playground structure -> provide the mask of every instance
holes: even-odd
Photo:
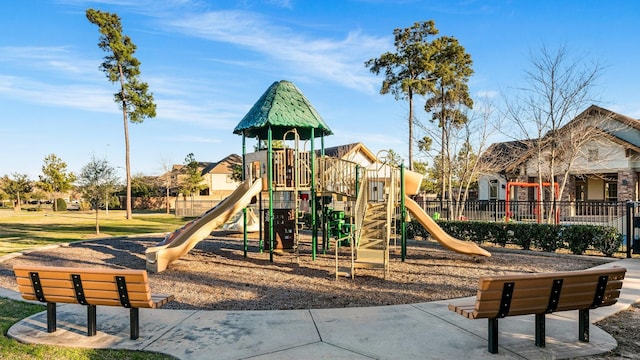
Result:
[[[308,101],[293,84],[286,80],[272,84],[236,127],[233,133],[242,135],[243,181],[236,191],[211,210],[168,236],[161,244],[146,250],[147,269],[152,272],[162,272],[171,263],[185,254],[214,231],[241,211],[244,237],[244,257],[248,255],[248,205],[257,199],[259,219],[259,251],[269,251],[269,260],[273,262],[275,252],[299,255],[300,224],[305,216],[311,229],[311,256],[315,261],[319,247],[318,236],[322,236],[321,251],[326,252],[330,246],[330,237],[334,237],[336,248],[342,244],[351,246],[351,264],[345,274],[354,276],[356,270],[364,268],[384,270],[386,276],[389,270],[389,244],[400,236],[402,245],[402,260],[406,254],[405,218],[407,209],[421,222],[434,238],[450,250],[473,256],[491,256],[473,243],[460,241],[449,236],[419,207],[407,196],[418,193],[422,176],[391,163],[384,153],[377,161],[365,165],[324,155],[324,136],[331,135],[331,131]],[[257,138],[259,151],[246,153],[246,138]],[[320,151],[314,149],[316,136],[322,138]],[[396,226],[399,222],[402,228],[398,236]],[[266,149],[260,149],[260,145],[266,145]]]

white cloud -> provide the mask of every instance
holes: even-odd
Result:
[[[196,105],[173,99],[156,99],[157,109],[157,117],[171,120],[196,124],[216,129],[233,129],[239,120],[239,113],[229,109],[225,104],[214,104]]]
[[[167,25],[185,34],[219,42],[229,43],[258,53],[270,62],[271,66],[291,70],[299,77],[318,78],[332,81],[346,87],[368,92],[373,92],[379,81],[368,72],[364,65],[364,61],[383,52],[389,47],[388,39],[370,37],[358,31],[351,32],[345,38],[337,40],[326,38],[317,39],[280,25],[275,25],[262,16],[252,12],[233,10],[196,14],[176,19],[168,20]]]
[[[476,94],[477,98],[493,99],[497,98],[499,96],[499,92],[494,90],[487,90],[483,91],[478,91]]]
[[[106,89],[88,85],[71,84],[69,85],[55,85],[37,81],[28,78],[9,76],[0,74],[0,93],[7,97],[13,98],[22,101],[33,103],[95,111],[112,113],[118,111],[117,107],[113,102],[113,94]]]
[[[31,70],[42,70],[50,74],[57,75],[61,77],[73,75],[73,76],[94,74],[98,72],[100,60],[85,60],[65,46],[39,47],[25,47],[7,46],[5,47],[0,47],[0,62],[9,63],[13,66],[19,68],[27,68]]]

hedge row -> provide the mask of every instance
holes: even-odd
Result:
[[[501,223],[462,221],[437,221],[443,230],[455,238],[472,241],[478,243],[489,242],[503,247],[509,244],[517,245],[526,250],[537,249],[548,252],[554,252],[558,249],[568,249],[574,254],[582,254],[589,248],[602,252],[606,256],[611,256],[621,247],[622,237],[614,227],[594,225],[554,225],[530,223]],[[407,238],[414,238],[418,236],[425,238],[430,235],[419,222],[411,221],[407,226]]]

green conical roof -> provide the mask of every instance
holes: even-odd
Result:
[[[257,136],[261,139],[266,139],[269,126],[272,128],[272,139],[282,139],[284,133],[292,129],[297,129],[301,140],[307,140],[311,138],[311,129],[314,129],[314,137],[318,137],[332,134],[332,132],[301,91],[291,82],[284,80],[274,83],[269,87],[235,128],[233,133],[253,137]]]

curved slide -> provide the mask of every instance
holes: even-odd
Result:
[[[162,245],[148,248],[145,252],[146,256],[146,265],[147,271],[154,272],[161,272],[165,270],[169,264],[187,253],[202,240],[209,236],[212,231],[221,226],[226,222],[234,215],[250,204],[252,198],[260,193],[262,189],[262,182],[259,178],[251,184],[249,179],[240,184],[234,192],[217,205],[198,218],[172,233],[167,237]]]
[[[467,255],[477,256],[484,256],[489,257],[492,255],[489,252],[472,242],[464,241],[454,238],[445,232],[416,202],[409,197],[405,197],[405,206],[415,217],[430,233],[438,242],[446,248],[453,251]]]

